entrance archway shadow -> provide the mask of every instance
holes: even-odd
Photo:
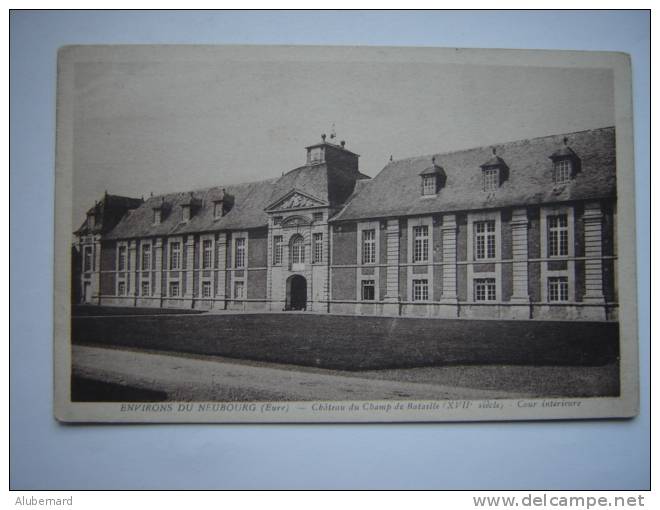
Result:
[[[286,283],[286,301],[285,310],[289,311],[292,310],[306,310],[307,298],[307,283],[304,277],[296,274],[289,277]]]

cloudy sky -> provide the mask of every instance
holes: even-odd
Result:
[[[74,224],[79,224],[88,208],[105,192],[136,197],[275,177],[305,163],[305,146],[320,141],[321,132],[329,134],[334,123],[338,139],[346,140],[349,149],[360,154],[360,171],[374,177],[393,155],[394,159],[499,143],[512,140],[614,125],[612,71],[595,69],[380,62],[276,62],[256,59],[244,61],[145,59],[141,61],[81,62],[75,65],[74,124]]]

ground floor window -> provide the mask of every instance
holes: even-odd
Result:
[[[238,281],[234,283],[234,298],[237,299],[243,299],[244,297],[244,282],[240,281]]]
[[[361,291],[361,296],[362,300],[371,301],[375,300],[375,280],[362,280]]]
[[[551,302],[563,302],[568,301],[568,277],[550,277],[548,280],[548,300]]]
[[[424,279],[419,279],[417,280],[413,280],[413,301],[424,301],[428,300],[428,280]]]
[[[496,301],[496,284],[494,278],[479,278],[474,280],[474,295],[476,301]]]
[[[169,296],[172,297],[179,297],[180,293],[180,285],[178,281],[171,281],[169,284]]]
[[[124,281],[119,281],[118,284],[117,288],[117,292],[119,296],[123,296],[126,295],[126,282]]]
[[[202,284],[202,297],[205,298],[210,298],[211,296],[211,282],[209,281],[203,281]]]
[[[150,291],[150,284],[149,280],[142,280],[141,285],[141,295],[144,296],[150,296],[151,292]]]

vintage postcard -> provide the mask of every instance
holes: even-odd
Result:
[[[58,61],[55,256],[55,417],[64,422],[373,422],[634,417],[638,411],[638,349],[636,303],[634,184],[630,61],[626,54],[593,52],[363,47],[191,46],[76,46],[61,48]]]

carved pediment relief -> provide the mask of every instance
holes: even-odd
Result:
[[[267,208],[266,211],[278,211],[300,209],[319,207],[324,207],[328,205],[327,203],[300,191],[293,190]]]
[[[310,217],[299,215],[293,215],[295,216],[290,216],[286,218],[282,221],[281,226],[285,227],[304,226],[312,224],[312,220]]]

